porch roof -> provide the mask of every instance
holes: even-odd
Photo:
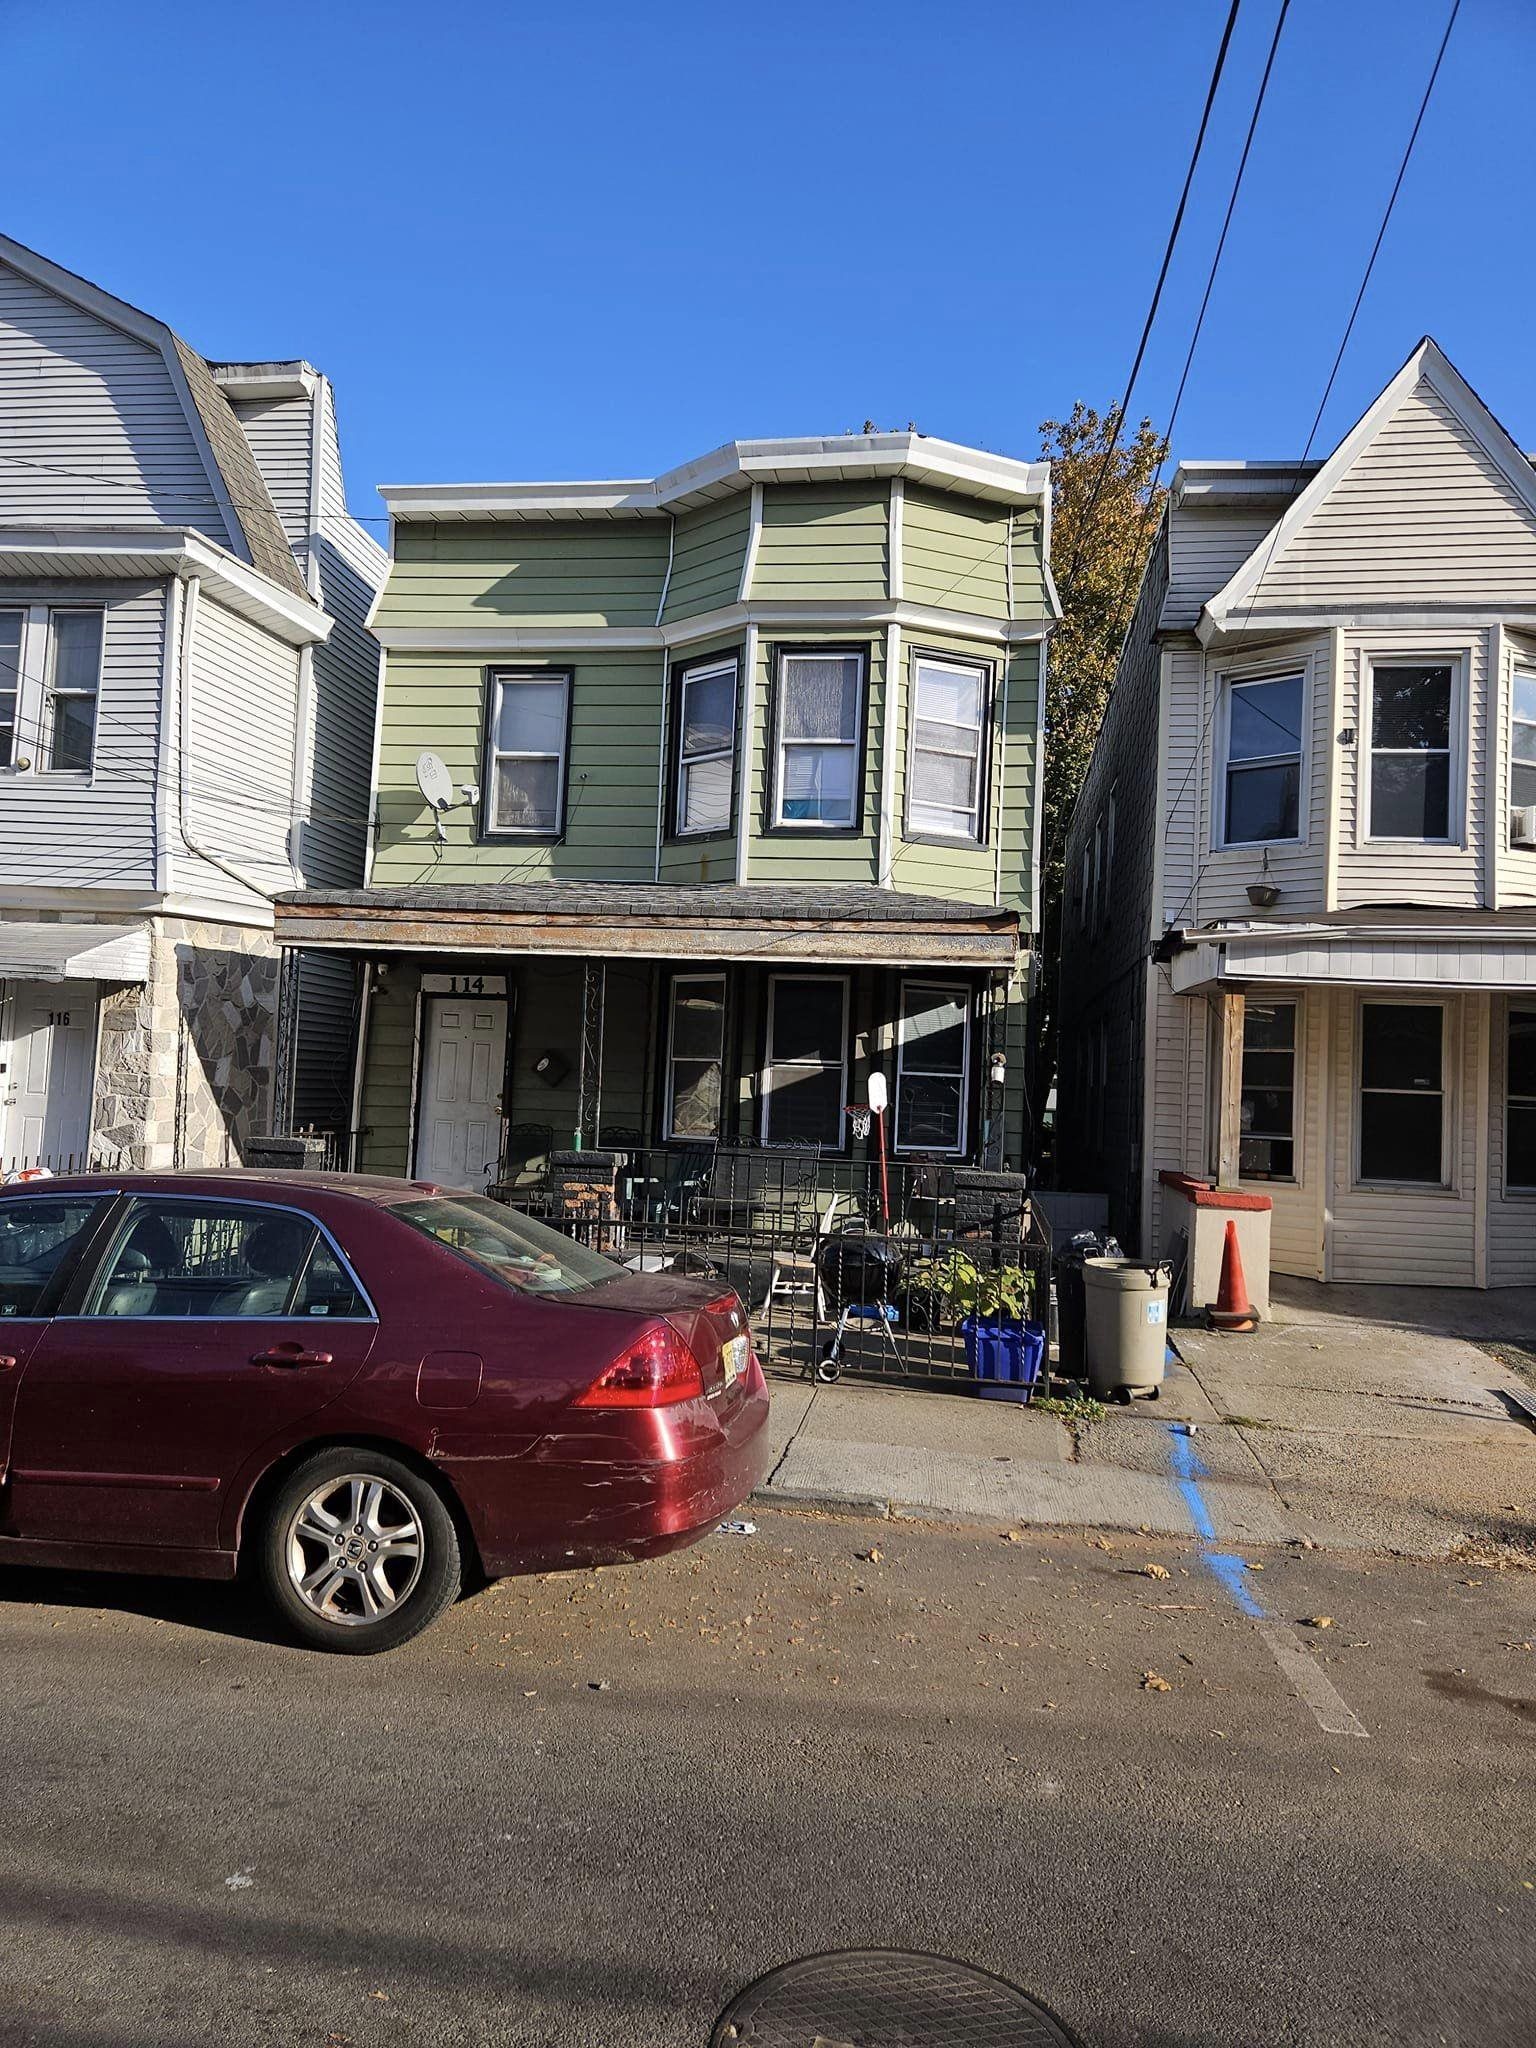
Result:
[[[1536,932],[1525,913],[1466,913],[1425,910],[1399,922],[1367,922],[1344,915],[1300,923],[1219,925],[1170,933],[1165,944],[1174,992],[1194,995],[1233,985],[1306,984],[1454,991],[1501,990],[1526,993],[1536,989]]]
[[[72,980],[101,981],[121,986],[143,982],[149,975],[151,948],[149,926],[7,921],[0,921],[0,977],[55,983]]]
[[[453,952],[479,956],[542,954],[673,959],[1010,968],[1020,952],[1019,919],[1015,911],[863,885],[818,887],[633,885],[542,882],[461,887],[404,887],[290,892],[276,899],[276,937],[282,946],[333,949],[350,953]]]

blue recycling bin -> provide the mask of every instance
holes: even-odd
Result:
[[[1045,1356],[1046,1330],[1041,1323],[1002,1319],[965,1318],[959,1326],[978,1397],[1024,1403],[1031,1401]]]

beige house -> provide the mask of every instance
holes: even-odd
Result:
[[[1323,1280],[1477,1286],[1536,1284],[1536,469],[1431,339],[1425,341],[1326,462],[1188,463],[1178,469],[1071,835],[1063,949],[1062,1158],[1073,1182],[1105,1188],[1121,1235],[1151,1251],[1166,1241],[1166,1173],[1185,1172],[1271,1197],[1273,1269]]]

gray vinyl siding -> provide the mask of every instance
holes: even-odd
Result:
[[[1536,533],[1529,510],[1514,486],[1428,382],[1421,381],[1290,540],[1268,564],[1254,598],[1257,614],[1276,606],[1398,603],[1411,610],[1428,599],[1494,605],[1536,601]]]
[[[315,566],[317,595],[334,622],[330,638],[312,649],[307,787],[301,866],[309,886],[359,886],[363,878],[380,652],[363,621],[388,572],[388,557],[347,513],[332,386],[322,378],[315,397],[319,519]]]
[[[678,516],[673,543],[673,562],[662,621],[668,623],[719,609],[737,602],[747,549],[750,520],[750,492],[737,492],[724,500]]]
[[[0,455],[0,523],[40,520],[126,526],[145,524],[190,525],[227,547],[231,537],[165,358],[159,350],[0,264]]]
[[[299,656],[298,651],[204,596],[196,608],[191,671],[190,753],[185,766],[186,820],[195,841],[251,876],[267,892],[295,886],[289,852],[293,810],[294,748]],[[207,861],[179,847],[172,864],[174,886],[250,909],[251,894]]]
[[[317,951],[296,954],[288,970],[298,975],[298,996],[295,1028],[294,1075],[290,1117],[293,1128],[344,1132],[349,1126],[359,988],[357,964],[348,957]]]
[[[1168,524],[1169,578],[1159,622],[1163,631],[1194,631],[1205,603],[1221,590],[1269,533],[1278,513],[1204,509],[1186,505],[1170,509]]]
[[[8,887],[152,890],[156,885],[155,826],[163,805],[157,760],[167,587],[162,583],[25,582],[0,580],[0,609],[36,604],[101,605],[104,611],[103,660],[94,761],[90,774],[0,774],[0,883]],[[38,759],[37,735],[23,733],[29,754]]]
[[[235,401],[232,407],[247,439],[301,573],[308,571],[310,547],[310,485],[314,428],[314,400],[307,395],[291,397]]]

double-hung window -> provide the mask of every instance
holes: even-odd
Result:
[[[1449,664],[1372,665],[1370,681],[1370,743],[1369,832],[1371,837],[1443,842],[1450,838],[1453,666]]]
[[[1506,1189],[1536,1193],[1536,1010],[1511,1008],[1508,1015],[1506,1071],[1506,1132],[1504,1182]]]
[[[897,1150],[956,1155],[964,1153],[968,1110],[970,1045],[968,992],[964,985],[905,981],[901,988],[898,1035],[894,1141]]]
[[[793,829],[851,830],[860,822],[859,790],[865,657],[861,650],[782,650],[778,657],[776,765],[773,824]]]
[[[1513,679],[1511,740],[1510,801],[1512,806],[1536,805],[1536,672],[1516,670]],[[0,691],[5,679],[0,674]],[[1,632],[4,618],[0,618]]]
[[[53,610],[49,617],[43,761],[48,770],[89,770],[92,764],[103,645],[103,613],[99,610]]]
[[[558,837],[564,827],[571,678],[569,670],[492,670],[487,783],[487,830],[494,834]]]
[[[983,666],[914,654],[907,789],[907,831],[912,834],[981,841],[985,782],[984,731],[989,678]]]
[[[22,660],[22,644],[25,615],[22,611],[0,611],[0,769],[12,766],[16,758]]]
[[[1359,1179],[1363,1182],[1444,1185],[1444,1008],[1439,1003],[1407,1003],[1367,1000],[1360,1009]]]
[[[1260,844],[1299,838],[1303,716],[1305,700],[1305,678],[1300,674],[1230,681],[1227,686],[1226,757],[1224,780],[1224,845]]]
[[[731,825],[738,685],[738,661],[732,656],[684,666],[677,673],[677,774],[673,832],[682,836],[729,831]]]
[[[761,1135],[767,1143],[841,1145],[848,1083],[847,1066],[848,981],[840,976],[770,976]]]
[[[1244,1007],[1239,1140],[1239,1178],[1289,1180],[1295,1179],[1295,1073],[1297,1004],[1293,1001],[1256,1001],[1250,997]]]
[[[664,1136],[668,1139],[693,1140],[713,1138],[719,1135],[722,1091],[725,997],[724,975],[677,975],[671,981],[666,1063]]]

